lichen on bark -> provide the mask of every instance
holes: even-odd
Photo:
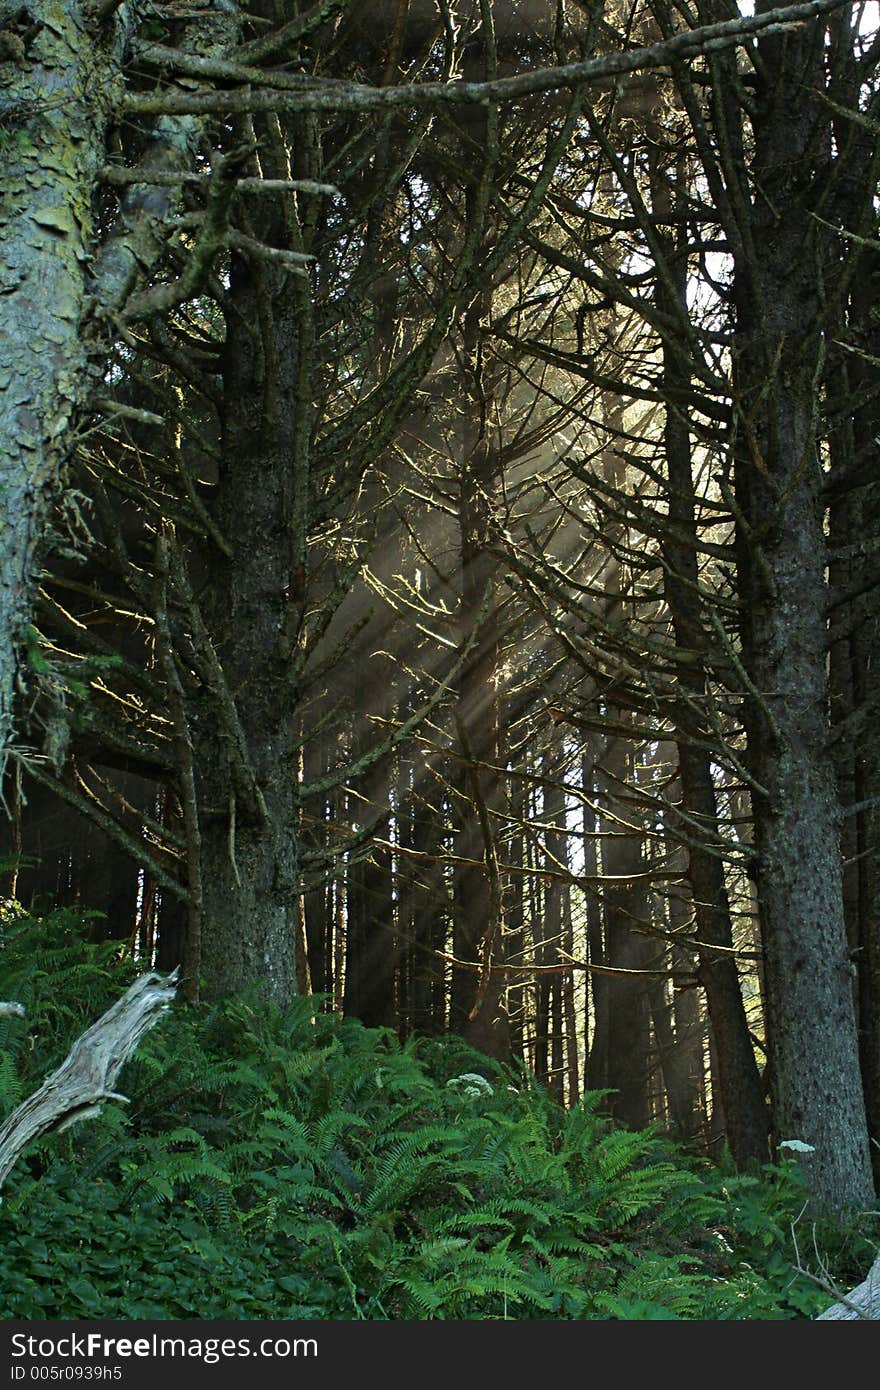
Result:
[[[87,377],[87,360],[80,327],[87,305],[87,274],[93,236],[93,192],[104,155],[105,129],[118,92],[121,50],[113,34],[92,31],[77,0],[29,0],[27,34],[20,61],[0,63],[0,227],[0,517],[0,758],[11,734],[13,699],[21,676],[21,633],[29,617],[42,537],[49,508],[63,482],[63,469],[71,447],[72,425]],[[13,24],[22,7],[8,2],[0,5],[0,27]]]

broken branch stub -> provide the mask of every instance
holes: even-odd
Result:
[[[166,977],[152,972],[139,977],[129,988],[73,1045],[65,1061],[45,1080],[40,1088],[13,1111],[0,1126],[0,1188],[5,1181],[24,1149],[37,1138],[51,1132],[60,1132],[79,1120],[96,1116],[106,1100],[128,1101],[113,1089],[122,1068],[146,1033],[169,1007],[176,993],[178,971]],[[3,1013],[24,1013],[20,1005],[1,1004]]]

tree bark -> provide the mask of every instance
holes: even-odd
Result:
[[[282,1006],[296,993],[295,942],[298,891],[296,701],[282,631],[294,581],[293,493],[301,483],[294,474],[300,435],[300,307],[289,276],[274,265],[255,266],[233,256],[227,315],[227,336],[223,368],[222,463],[212,515],[231,552],[212,551],[204,608],[208,634],[222,669],[222,680],[207,681],[193,703],[193,728],[199,803],[204,922],[201,967],[206,996],[214,998],[256,985],[265,996]],[[230,703],[242,735],[238,746],[232,741]]]
[[[105,134],[121,69],[121,48],[114,37],[115,22],[105,34],[85,17],[85,5],[75,0],[32,0],[25,13],[16,0],[0,2],[0,28],[7,30],[7,46],[20,39],[20,52],[0,63],[2,138],[0,148],[0,293],[4,307],[0,329],[0,507],[3,511],[0,544],[0,761],[11,734],[13,705],[18,685],[28,683],[21,645],[31,611],[48,514],[64,485],[63,470],[71,449],[72,424],[88,390],[88,359],[82,324],[88,307],[87,274],[94,233],[94,193],[105,154]]]
[[[611,741],[605,756],[606,783],[605,806],[611,814],[604,820],[602,846],[602,874],[623,879],[621,885],[603,887],[605,930],[605,964],[620,969],[638,971],[654,967],[656,951],[651,940],[637,931],[639,923],[648,921],[648,905],[644,888],[625,881],[643,871],[643,837],[631,811],[615,802],[615,792],[633,778],[632,744],[622,738]],[[642,1129],[650,1122],[648,1088],[649,1074],[650,1013],[647,977],[619,977],[607,977],[608,1031],[606,1085],[617,1093],[608,1100],[611,1113],[630,1129]],[[628,713],[618,710],[613,717],[625,723]]]
[[[880,666],[880,623],[874,574],[880,530],[880,488],[871,475],[880,418],[874,364],[880,352],[880,334],[872,309],[880,283],[880,259],[874,251],[864,254],[845,323],[834,336],[857,344],[857,353],[842,352],[829,373],[828,391],[840,404],[841,416],[831,428],[829,483],[832,493],[828,542],[843,556],[830,567],[829,578],[837,599],[832,614],[830,664],[832,737],[839,796],[843,808],[852,808],[844,822],[842,847],[845,855],[844,902],[848,941],[857,973],[855,992],[861,1069],[875,1181],[880,1191],[880,884],[880,734],[875,713],[876,695],[873,675]]]
[[[823,25],[815,23],[784,39],[771,37],[760,44],[765,75],[759,88],[754,173],[761,190],[751,216],[755,253],[738,257],[736,373],[738,399],[736,473],[740,527],[743,651],[753,693],[748,716],[749,756],[754,777],[763,790],[754,800],[758,898],[764,939],[771,1088],[776,1139],[800,1139],[814,1148],[802,1163],[815,1202],[839,1210],[865,1208],[874,1200],[844,917],[837,794],[828,744],[827,602],[822,474],[817,448],[816,391],[823,348],[816,262],[824,234],[808,212],[827,119],[812,92],[822,86]]]

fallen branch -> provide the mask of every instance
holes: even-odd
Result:
[[[177,971],[166,977],[153,973],[140,976],[114,1005],[75,1042],[66,1060],[44,1081],[43,1085],[9,1115],[0,1128],[0,1188],[5,1181],[24,1149],[43,1134],[62,1131],[77,1121],[97,1116],[106,1100],[115,1100],[127,1104],[127,1098],[113,1090],[120,1071],[145,1034],[167,1010],[176,992]],[[20,1005],[1,1004],[2,1013],[24,1013]]]
[[[844,1297],[836,1292],[838,1300],[822,1313],[817,1320],[831,1319],[870,1320],[880,1320],[880,1253],[874,1263],[865,1279]]]

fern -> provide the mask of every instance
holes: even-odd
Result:
[[[566,1113],[523,1071],[505,1071],[452,1038],[398,1045],[391,1034],[319,1014],[317,1001],[301,1000],[282,1012],[253,998],[175,1012],[142,1045],[120,1082],[132,1106],[109,1109],[92,1124],[35,1146],[10,1180],[0,1209],[0,1298],[9,1317],[386,1318],[768,1318],[810,1315],[822,1295],[793,1273],[790,1228],[803,1200],[795,1165],[778,1165],[759,1176],[735,1177],[675,1152],[654,1134],[618,1131],[601,1114],[602,1095],[588,1096]],[[0,1037],[0,1104],[8,1109],[30,1091],[134,969],[115,947],[87,947],[70,912],[36,921],[16,912],[0,921],[0,996],[21,998],[30,1008],[26,1024],[5,1019]],[[871,1262],[866,1232],[834,1238],[833,1270]],[[446,1083],[474,1071],[487,1077],[493,1088],[468,1097]]]
[[[16,1062],[10,1051],[0,1051],[0,1117],[5,1117],[19,1104],[23,1097],[24,1091]]]

